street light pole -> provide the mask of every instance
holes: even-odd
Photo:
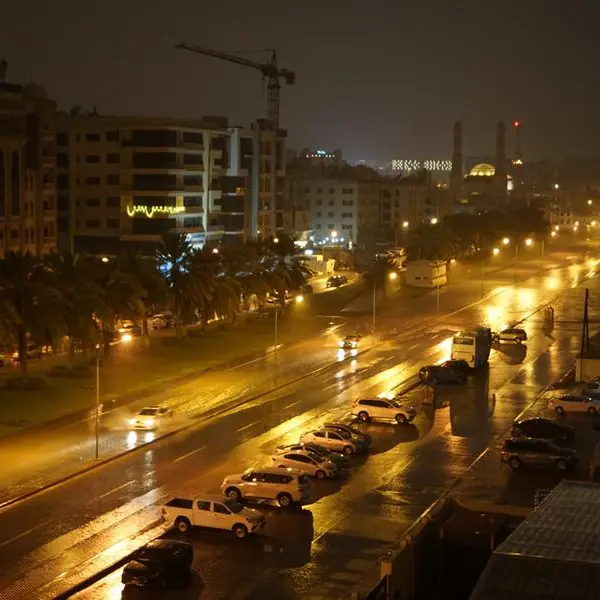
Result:
[[[484,295],[484,259],[482,256],[481,263],[481,286],[480,295],[482,299]]]
[[[375,334],[376,324],[376,277],[374,272],[373,277],[373,292],[372,315],[372,329],[373,335]]]
[[[438,315],[440,311],[440,287],[438,283],[436,286],[436,311]]]
[[[95,347],[96,351],[96,397],[95,420],[95,459],[98,460],[99,458],[99,429],[100,407],[100,345],[97,343]]]

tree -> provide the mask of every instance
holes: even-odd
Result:
[[[51,274],[54,281],[54,286],[60,291],[63,302],[61,312],[69,342],[69,348],[68,352],[70,360],[74,358],[75,342],[81,342],[85,351],[91,343],[98,343],[98,327],[94,316],[102,312],[102,292],[95,277],[97,262],[95,258],[67,253],[53,253],[45,258],[44,262],[47,274]]]
[[[202,312],[210,298],[211,282],[201,256],[195,251],[186,236],[181,234],[167,234],[161,239],[157,251],[157,258],[159,269],[165,278],[167,286],[167,297],[176,322],[176,332],[178,337],[182,336],[184,323],[192,321],[198,309]],[[207,324],[203,322],[203,328]]]
[[[8,330],[11,338],[18,343],[18,355],[22,376],[26,378],[28,371],[27,349],[30,335],[37,343],[52,343],[64,329],[61,292],[52,285],[52,279],[37,259],[30,253],[8,252],[0,263],[0,285],[2,300],[0,308],[3,312],[1,321]]]

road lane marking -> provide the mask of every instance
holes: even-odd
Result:
[[[298,404],[301,400],[297,400],[289,404],[284,407],[283,406],[283,410],[286,410]]]
[[[241,432],[251,427],[260,422],[260,420],[257,420],[236,430],[237,432]]]
[[[206,446],[202,446],[198,448],[181,456],[177,458],[172,461],[173,463],[177,463],[178,462],[201,451],[206,448]]]
[[[93,498],[90,502],[94,502],[97,500],[104,498],[109,495],[126,487],[131,484],[135,483],[136,480],[131,480],[117,487],[112,489],[105,493],[99,496]]]
[[[38,524],[31,528],[11,538],[0,543],[0,548],[10,544],[24,537],[45,526],[49,524],[54,520],[51,519]]]

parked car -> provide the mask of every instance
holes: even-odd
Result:
[[[450,359],[438,366],[445,368],[449,368],[456,372],[465,376],[468,376],[471,371],[471,368],[469,364],[466,360],[458,359]]]
[[[361,431],[356,428],[346,424],[338,422],[327,422],[322,425],[327,429],[340,432],[345,433],[350,436],[357,438],[363,441],[367,447],[371,445],[372,439],[370,435]]]
[[[151,324],[153,329],[164,329],[176,326],[175,325],[175,319],[171,312],[164,312],[162,313],[154,314],[151,318]]]
[[[308,477],[303,471],[289,468],[270,467],[250,468],[240,474],[235,474],[225,477],[221,486],[222,492],[229,498],[238,502],[244,499],[259,499],[275,501],[282,507],[288,507],[294,504],[304,504],[310,499],[310,489]]]
[[[326,284],[326,288],[336,288],[348,283],[347,277],[340,275],[333,275],[327,279]]]
[[[575,430],[572,426],[552,420],[540,417],[534,417],[517,421],[513,425],[511,434],[513,438],[521,438],[525,437],[545,439],[557,443],[571,441],[575,435]]]
[[[424,383],[432,385],[443,384],[463,384],[468,380],[466,375],[457,371],[452,368],[440,365],[430,365],[421,368],[418,375],[420,380]]]
[[[348,458],[341,453],[332,451],[318,444],[312,443],[299,443],[297,444],[292,444],[278,447],[277,452],[305,450],[313,453],[336,464],[338,470],[347,468],[349,464]]]
[[[366,444],[360,439],[341,432],[329,430],[323,428],[316,430],[303,433],[300,438],[300,443],[313,443],[321,445],[330,450],[336,452],[340,452],[347,456],[357,453],[364,453],[367,449]]]
[[[509,328],[492,334],[492,338],[493,342],[498,343],[509,342],[516,343],[520,344],[527,340],[527,334],[525,330],[520,328]]]
[[[164,422],[166,420],[170,419],[173,415],[173,410],[162,406],[148,406],[139,411],[134,417],[128,419],[128,423],[131,428],[151,431],[160,427]]]
[[[594,394],[600,394],[600,381],[597,380],[585,381],[581,391],[583,395]]]
[[[416,416],[416,410],[411,406],[405,406],[395,401],[382,398],[375,398],[371,399],[360,399],[355,402],[352,407],[352,415],[364,422],[368,422],[373,419],[380,420],[389,420],[394,421],[399,424],[404,424],[412,422]]]
[[[588,412],[589,414],[596,415],[600,410],[600,398],[596,398],[585,395],[579,395],[568,394],[558,397],[550,398],[548,402],[548,410],[554,410],[557,414],[561,415],[567,412]]]
[[[44,353],[43,348],[37,344],[32,342],[28,342],[26,348],[26,355],[27,359],[35,359],[40,358]],[[12,357],[13,362],[19,361],[19,353],[18,349],[13,352]]]
[[[316,454],[305,450],[298,451],[287,451],[275,453],[270,459],[274,466],[282,468],[292,468],[301,470],[308,475],[319,479],[332,478],[337,476],[339,472],[335,463]]]
[[[215,496],[206,495],[199,497],[176,497],[163,504],[161,512],[164,520],[174,525],[183,534],[193,527],[201,527],[231,531],[239,539],[245,538],[249,533],[253,533],[265,525],[265,518],[259,511],[245,507],[232,499]]]
[[[357,349],[359,345],[361,339],[361,335],[349,335],[339,342],[339,347],[344,350],[350,350]]]
[[[123,569],[121,581],[126,586],[146,587],[151,586],[167,589],[177,587],[183,587],[189,583],[193,561],[193,546],[186,542],[164,539],[158,539],[150,542],[135,553],[131,560]]]
[[[501,460],[506,463],[514,470],[518,469],[525,466],[555,467],[562,472],[575,465],[578,459],[577,451],[567,448],[563,448],[545,439],[531,438],[511,438],[505,440],[503,448],[501,452]]]

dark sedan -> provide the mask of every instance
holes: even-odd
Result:
[[[532,418],[524,419],[514,423],[512,429],[512,437],[525,437],[545,439],[557,443],[571,441],[575,435],[575,431],[572,426],[541,417],[534,417]]]
[[[134,554],[131,561],[124,567],[122,575],[122,583],[127,586],[148,587],[156,587],[165,589],[186,587],[189,582],[191,573],[191,566],[193,562],[193,546],[188,543],[174,540],[158,539],[150,542]]]
[[[440,366],[450,368],[456,372],[464,375],[468,376],[471,370],[468,362],[464,360],[460,359],[451,359],[444,362],[444,363]]]

